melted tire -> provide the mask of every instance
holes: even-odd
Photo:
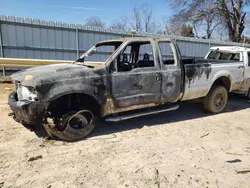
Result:
[[[44,126],[45,129],[48,135],[53,138],[57,138],[61,140],[68,141],[75,141],[80,140],[84,138],[92,132],[95,127],[96,121],[95,122],[96,119],[92,113],[91,113],[93,117],[92,117],[90,121],[89,122],[86,118],[82,118],[83,122],[87,125],[82,128],[77,129],[72,127],[69,122],[72,118],[74,116],[78,113],[75,112],[70,112],[66,114],[61,118],[62,120],[62,125],[66,127],[62,130],[61,131],[58,127],[51,123],[46,123]]]
[[[228,93],[227,89],[223,86],[213,86],[211,90],[210,90],[208,94],[205,98],[204,103],[204,109],[209,112],[215,113],[219,113],[219,112],[223,111],[227,104],[228,98]],[[218,102],[218,106],[217,104],[217,100],[221,102]],[[216,96],[220,96],[219,99],[217,99],[218,97]]]

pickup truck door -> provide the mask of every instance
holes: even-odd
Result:
[[[119,54],[124,57],[119,58],[120,60],[120,64],[130,64],[131,70],[121,70],[118,66],[118,71],[111,73],[111,90],[112,96],[116,103],[116,107],[119,108],[130,107],[136,105],[143,105],[152,103],[157,104],[160,102],[161,94],[161,71],[156,56],[155,48],[153,47],[154,43],[149,41],[143,41],[130,42],[128,45],[132,46],[131,53]]]
[[[182,94],[183,90],[182,86],[184,85],[183,80],[183,72],[181,66],[180,55],[177,44],[174,43],[168,40],[160,40],[159,42],[158,40],[159,52],[159,57],[162,69],[162,100],[161,98],[162,103],[168,103],[176,102],[181,96],[181,92]]]

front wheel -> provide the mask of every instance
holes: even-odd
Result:
[[[207,111],[214,113],[218,113],[222,111],[225,107],[227,105],[228,97],[228,93],[227,89],[223,86],[213,86],[208,94],[205,98],[204,103],[204,109]]]
[[[74,141],[79,140],[84,138],[92,132],[95,127],[96,121],[96,119],[92,112],[88,110],[82,110],[77,112],[73,111],[67,113],[60,117],[47,118],[44,127],[46,131],[50,137],[55,137],[65,141]]]

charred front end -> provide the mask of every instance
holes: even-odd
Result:
[[[72,98],[72,103],[70,104],[77,103],[75,106],[80,107],[77,100],[73,100],[72,95],[86,96],[86,92],[88,94],[97,98],[102,94],[99,85],[103,84],[102,75],[105,69],[103,67],[99,68],[91,68],[82,65],[66,64],[58,64],[56,65],[44,66],[25,70],[14,74],[12,77],[15,83],[15,91],[9,95],[9,105],[13,113],[13,117],[16,121],[25,125],[38,125],[44,123],[48,115],[48,111],[55,102],[62,98]],[[58,104],[53,112],[54,114],[63,110],[66,109],[65,106],[69,106],[68,102],[64,101]],[[97,86],[98,84],[98,89],[94,89],[93,82]],[[97,83],[95,82],[101,80]]]
[[[41,124],[43,121],[44,114],[48,103],[44,102],[39,102],[37,98],[36,99],[35,94],[30,91],[29,88],[22,86],[16,89],[16,90],[9,95],[8,103],[9,102],[10,107],[13,112],[13,118],[18,122],[24,125],[34,125]]]

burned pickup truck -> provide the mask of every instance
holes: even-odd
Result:
[[[248,93],[250,84],[250,77],[248,63],[248,56],[249,52],[235,49],[231,52],[221,48],[211,49],[205,59],[200,60],[192,59],[182,59],[179,49],[176,43],[170,39],[141,38],[124,38],[117,40],[109,40],[98,43],[83,54],[77,61],[70,64],[60,64],[37,67],[21,71],[12,75],[15,85],[15,91],[9,95],[9,104],[16,121],[26,125],[43,126],[50,136],[69,141],[83,138],[89,134],[100,120],[115,122],[140,116],[175,110],[179,108],[180,101],[199,99],[203,100],[205,110],[214,113],[220,113],[226,106],[229,92],[235,91]]]

